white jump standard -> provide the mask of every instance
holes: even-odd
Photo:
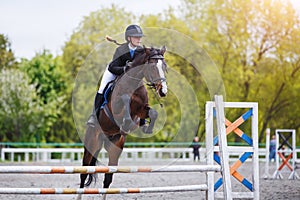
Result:
[[[299,177],[296,171],[295,172],[296,164],[295,166],[296,152],[296,133],[295,129],[276,129],[275,133],[276,135],[276,170],[273,175],[274,180],[275,179],[282,179],[283,177],[281,173],[281,172],[285,165],[291,172],[290,177],[289,175],[288,179],[299,179]],[[289,163],[290,159],[292,164]]]
[[[234,164],[230,166],[230,174],[244,186],[250,191],[248,192],[238,192],[232,191],[232,198],[250,198],[258,200],[259,198],[259,172],[258,149],[258,103],[234,102],[224,102],[224,108],[249,109],[244,114],[232,122],[225,118],[224,122],[226,126],[226,134],[228,135],[232,132],[239,136],[243,140],[247,146],[228,146],[227,149],[230,157],[230,152],[240,152],[240,157]],[[214,136],[214,124],[215,108],[216,106],[214,102],[207,102],[206,107],[206,137],[209,138]],[[208,164],[213,164],[213,160],[219,164],[221,164],[221,158],[219,155],[220,149],[219,147],[221,143],[219,140],[221,138],[217,137],[212,138],[214,147],[207,146],[209,153],[207,154]],[[252,161],[252,168],[251,166],[252,176],[252,182],[246,179],[243,175],[238,172],[238,168],[250,157]],[[231,180],[222,180],[225,178],[220,178],[214,184],[214,194],[216,198],[222,198],[224,192],[218,192],[219,187],[225,182]],[[238,127],[247,120],[251,122],[251,134],[247,135]],[[207,139],[206,145],[210,144]]]

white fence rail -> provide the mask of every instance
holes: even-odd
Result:
[[[83,154],[83,148],[1,148],[1,161],[18,162],[28,162],[32,161],[41,162],[81,162]],[[193,157],[192,148],[125,148],[122,153],[121,158],[127,161],[141,161],[148,162],[146,161],[165,160],[172,160],[177,159],[181,161],[192,161]],[[231,154],[231,158],[234,160],[241,155],[239,153],[235,153],[236,149],[246,147],[235,147],[227,149]],[[259,157],[260,161],[265,161],[266,152],[264,148],[259,148]],[[99,155],[99,158],[104,161],[108,159],[106,150],[102,150]],[[200,153],[200,160],[203,161],[205,160],[205,148],[199,149]],[[296,149],[296,153],[300,153],[300,149]],[[298,158],[296,162],[300,162],[300,158]]]
[[[31,161],[44,162],[81,162],[83,154],[83,148],[1,148],[1,161],[8,161],[13,162],[17,161],[19,162],[23,161],[27,162]],[[141,160],[147,161],[148,160],[175,159],[177,158],[186,161],[193,159],[192,149],[186,148],[125,148],[122,153],[121,159],[132,160],[136,161]],[[102,160],[108,160],[107,152],[103,149],[99,154],[99,158]],[[204,159],[205,155],[205,149],[201,149],[201,159]]]

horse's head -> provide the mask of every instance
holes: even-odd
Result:
[[[146,57],[146,61],[144,67],[144,75],[148,85],[154,88],[160,97],[165,97],[167,93],[167,87],[165,74],[167,67],[167,66],[164,59],[164,54],[166,50],[165,46],[164,45],[161,49],[151,48],[145,48]]]

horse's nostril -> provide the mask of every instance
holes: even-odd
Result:
[[[161,97],[165,97],[166,95],[164,92],[163,93],[161,88],[159,91],[159,96]]]

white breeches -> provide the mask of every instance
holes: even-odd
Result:
[[[108,70],[108,66],[107,66],[104,72],[100,85],[98,92],[98,93],[103,94],[103,91],[108,83],[113,80],[118,76],[112,73]]]

